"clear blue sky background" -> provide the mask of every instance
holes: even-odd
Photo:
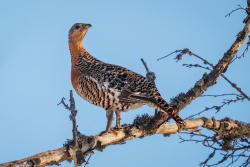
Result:
[[[0,148],[0,162],[18,159],[37,153],[61,147],[67,139],[71,138],[71,123],[68,117],[68,112],[64,110],[62,106],[56,106],[62,97],[68,97],[71,87],[70,76],[70,56],[68,48],[68,29],[76,22],[85,22],[93,25],[86,38],[85,45],[88,50],[99,59],[126,67],[144,75],[145,71],[139,59],[143,57],[147,62],[149,66],[157,75],[157,84],[160,91],[167,100],[181,92],[187,91],[205,72],[199,69],[186,69],[172,59],[166,59],[157,63],[157,58],[178,49],[187,47],[214,63],[218,60],[229,47],[236,35],[243,26],[242,21],[244,17],[243,12],[237,12],[229,18],[223,17],[231,10],[236,8],[238,4],[245,5],[245,0],[205,0],[201,1],[195,0],[161,0],[155,1],[151,0],[131,0],[117,1],[113,0],[99,1],[95,0],[53,1],[47,0],[39,1],[27,0],[19,1],[9,0],[1,1],[0,10],[1,27],[0,32],[0,133],[1,137]],[[177,134],[167,138],[155,135],[147,138],[130,141],[123,145],[109,147],[102,152],[96,152],[90,162],[90,167],[107,166],[118,166],[122,167],[135,166],[164,166],[179,167],[183,166],[194,167],[207,157],[209,151],[194,143],[180,144]],[[79,113],[77,118],[80,132],[89,135],[94,135],[105,129],[106,120],[104,111],[84,101],[75,95],[76,102]],[[250,66],[249,55],[245,59],[238,61],[231,65],[226,74],[230,79],[238,84],[246,92],[250,95],[250,81],[248,72]],[[250,122],[249,102],[243,102],[227,107],[220,113],[215,115],[212,111],[205,115],[220,118],[227,116],[243,121]],[[200,98],[183,110],[180,116],[185,117],[200,111],[205,107],[220,103],[222,99]],[[136,115],[146,113],[154,114],[153,109],[143,107],[137,110],[122,114],[122,123],[131,123]],[[209,89],[207,93],[230,93],[235,92],[227,83],[220,79],[217,85]],[[186,58],[185,63],[197,62],[191,58]],[[66,161],[63,166],[73,166]]]

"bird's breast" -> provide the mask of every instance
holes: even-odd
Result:
[[[78,95],[82,97],[84,99],[93,104],[101,107],[105,109],[105,110],[120,111],[128,111],[128,110],[137,108],[143,105],[142,103],[123,103],[119,101],[120,92],[119,90],[111,88],[109,88],[109,83],[107,82],[100,83],[95,79],[91,77],[88,76],[78,75],[77,71],[72,70],[71,76],[72,84]]]

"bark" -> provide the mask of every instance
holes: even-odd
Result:
[[[95,150],[100,150],[110,145],[121,144],[129,140],[132,140],[136,138],[141,138],[152,135],[157,134],[161,134],[165,136],[170,136],[169,135],[178,133],[178,126],[174,123],[169,123],[162,125],[153,131],[144,129],[136,125],[132,125],[123,127],[119,130],[115,130],[111,132],[106,134],[102,134],[94,136],[81,136],[81,141],[80,145],[82,145],[81,151],[85,154],[88,155],[90,151]],[[10,162],[4,164],[0,164],[0,167],[31,167],[36,166],[40,167],[53,164],[56,165],[63,161],[68,160],[73,160],[74,154],[70,147],[64,147],[60,148],[35,155],[24,159]],[[215,120],[203,118],[198,118],[200,119],[187,120],[184,129],[189,131],[193,131],[201,127],[217,132],[218,131],[223,131],[228,133],[231,132],[236,132],[240,133],[242,137],[250,137],[250,127],[240,122],[228,119],[219,120]]]

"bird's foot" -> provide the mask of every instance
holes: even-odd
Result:
[[[122,128],[120,124],[117,124],[114,129],[115,130],[120,130]]]
[[[101,132],[100,135],[114,134],[117,135],[118,134],[117,131],[123,128],[120,126],[115,126],[114,128],[110,128],[105,130],[106,131]]]
[[[106,130],[104,131],[103,131],[99,134],[102,135],[106,135],[112,132],[112,130],[107,130],[109,131]]]
[[[177,132],[178,130],[178,133],[182,132],[184,130],[186,123],[182,120],[177,122],[176,123],[178,128]]]
[[[179,116],[177,112],[174,112],[173,108],[171,112],[170,111],[171,116],[175,121],[177,125],[178,129],[177,131],[180,133],[180,132],[184,130],[186,124],[184,120]]]

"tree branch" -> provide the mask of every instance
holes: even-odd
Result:
[[[181,60],[184,55],[194,56],[196,58],[200,60],[205,64],[203,65],[208,65],[211,67],[203,66],[199,65],[201,64],[184,64],[182,65],[189,68],[196,67],[202,68],[207,70],[212,71],[213,68],[214,70],[214,65],[204,58],[194,53],[187,48],[185,48],[183,49],[177,50],[171,53],[166,56],[159,58],[156,60],[160,60],[169,56],[172,54],[176,53],[177,55],[175,59],[177,59],[177,61]],[[226,81],[237,91],[246,99],[249,101],[250,101],[250,97],[239,88],[236,84],[231,81],[223,74],[221,74],[221,77]],[[247,41],[247,46],[246,48],[240,57],[237,57],[237,56],[233,59],[231,63],[236,59],[239,58],[243,57],[247,51],[249,46],[248,42]]]
[[[245,20],[246,22],[244,27],[238,34],[236,38],[236,39],[231,46],[219,61],[214,67],[212,71],[209,74],[205,73],[200,80],[198,80],[195,84],[189,91],[185,93],[181,93],[175,97],[172,101],[170,105],[174,106],[178,112],[180,111],[198,97],[202,95],[209,87],[214,85],[215,84],[218,77],[226,71],[239,49],[242,45],[247,37],[250,31],[250,21],[249,16],[248,14]],[[160,112],[156,114],[156,115],[152,121],[152,128],[156,128],[170,118],[167,114],[165,114]],[[249,5],[248,8],[249,10]]]
[[[141,138],[155,134],[161,134],[165,136],[178,133],[178,126],[174,123],[169,123],[162,125],[157,129],[154,130],[154,131],[146,129],[141,120],[139,125],[138,122],[131,125],[123,126],[121,129],[113,131],[109,133],[101,134],[94,136],[80,136],[81,144],[82,145],[81,149],[82,153],[86,156],[93,150],[101,150],[110,145],[121,144],[127,141],[137,138]],[[239,133],[241,137],[245,137],[250,138],[250,127],[245,124],[241,123],[237,121],[226,119],[220,120],[216,120],[204,118],[201,118],[192,120],[186,120],[185,129],[189,131],[193,131],[201,127],[211,130],[215,132],[228,133]],[[68,160],[73,160],[74,158],[71,151],[68,150],[66,146],[61,148],[60,148],[35,155],[24,159],[6,163],[4,164],[0,164],[0,167],[30,167],[37,166],[54,165],[58,164],[63,161]]]
[[[68,149],[71,149],[72,155],[73,153],[74,166],[77,167],[79,166],[77,165],[83,165],[81,164],[85,162],[84,156],[81,153],[79,143],[80,139],[80,135],[81,135],[77,128],[78,127],[77,124],[76,119],[77,111],[75,105],[75,101],[73,96],[73,92],[74,91],[70,90],[70,98],[69,100],[70,106],[67,105],[64,100],[66,99],[64,98],[62,98],[60,103],[58,105],[62,104],[69,112],[70,110],[70,119],[72,122],[72,126],[73,142]]]
[[[213,136],[209,136],[204,134],[200,134],[192,132],[190,133],[184,133],[190,136],[188,137],[190,138],[186,139],[180,136],[181,142],[193,142],[202,144],[202,145],[208,149],[212,150],[208,157],[201,163],[200,162],[200,166],[205,167],[210,167],[220,165],[227,163],[228,163],[227,167],[237,163],[236,167],[237,166],[242,166],[246,167],[250,165],[249,157],[250,155],[250,149],[249,128],[245,129],[245,127],[250,127],[250,124],[245,124],[241,122],[235,121],[228,118],[223,119],[224,123],[220,124],[222,128],[215,130],[215,134]],[[233,123],[230,125],[234,127],[233,122],[236,122],[238,127],[237,128],[233,130],[226,131],[223,129],[229,126],[228,122]],[[214,118],[212,121],[215,122]],[[240,162],[237,161],[240,159]]]

